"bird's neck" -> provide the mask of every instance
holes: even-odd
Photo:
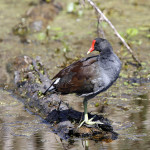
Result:
[[[110,58],[112,54],[114,54],[111,48],[107,48],[107,49],[101,52],[100,51],[100,56],[99,54],[100,58],[105,59],[109,58],[109,56]]]

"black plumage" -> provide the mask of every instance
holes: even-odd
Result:
[[[84,106],[86,102],[86,106],[87,104],[87,100],[88,100],[94,97],[98,94],[106,90],[115,82],[119,75],[121,68],[121,61],[113,51],[112,47],[109,42],[105,39],[100,38],[96,38],[93,42],[91,47],[89,51],[87,52],[89,53],[95,50],[95,51],[99,51],[101,53],[99,55],[93,56],[79,60],[79,61],[75,62],[62,70],[57,74],[53,77],[54,83],[49,87],[48,91],[54,91],[59,92],[62,94],[66,94],[75,93],[80,96],[84,97]]]

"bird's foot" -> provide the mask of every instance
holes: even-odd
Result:
[[[86,114],[84,120],[85,121],[82,121],[78,127],[79,128],[85,123],[88,125],[100,124],[104,124],[102,122],[98,121],[91,121],[93,120],[95,116],[93,118],[89,119],[88,118],[88,114]]]

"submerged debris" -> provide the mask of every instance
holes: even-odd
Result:
[[[54,3],[52,0],[51,2],[49,1],[51,3],[40,3],[34,6],[30,7],[30,9],[22,16],[21,21],[12,28],[12,30],[13,34],[19,36],[22,43],[30,43],[30,40],[28,39],[28,35],[33,33],[35,32],[39,32],[44,33],[49,24],[59,13],[62,9],[62,5],[59,3]]]

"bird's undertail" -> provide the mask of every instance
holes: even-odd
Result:
[[[55,85],[57,85],[59,83],[60,79],[61,78],[57,78],[57,79],[53,81],[47,90],[43,93],[44,95],[48,92],[55,92],[53,91],[57,92],[54,90],[56,90],[54,86]]]
[[[55,89],[53,85],[52,85],[47,89],[46,90],[43,94],[45,95],[47,92],[53,92]]]

